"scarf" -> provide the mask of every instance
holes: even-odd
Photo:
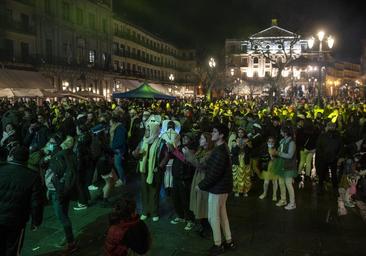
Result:
[[[146,183],[151,184],[153,183],[154,170],[158,152],[159,152],[159,147],[161,143],[161,139],[158,138],[159,132],[159,128],[160,130],[159,124],[149,124],[150,130],[150,135],[148,138],[144,137],[141,148],[142,154],[143,152],[143,157],[140,161],[139,167],[139,171],[142,173],[147,173]]]

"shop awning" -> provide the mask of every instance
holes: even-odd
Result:
[[[16,70],[8,69],[0,69],[0,88],[13,88],[36,89],[53,89],[52,85],[41,73],[33,71]]]

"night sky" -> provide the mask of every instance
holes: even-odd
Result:
[[[343,60],[348,60],[356,62],[360,62],[361,46],[361,40],[366,38],[366,9],[361,6],[362,0],[350,0],[346,1],[338,0],[270,0],[224,0],[220,1],[208,0],[114,0],[114,10],[126,19],[181,47],[197,49],[199,57],[203,59],[210,55],[214,55],[219,58],[223,56],[224,42],[226,38],[244,38],[270,26],[272,18],[277,18],[279,26],[301,35],[305,38],[322,28],[336,38],[336,42],[333,55]]]

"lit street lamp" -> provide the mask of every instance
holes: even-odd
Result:
[[[211,68],[215,68],[216,67],[216,63],[214,58],[211,57],[209,61],[209,67]]]
[[[318,72],[319,70],[318,89],[318,104],[322,103],[321,102],[322,96],[322,70],[326,68],[322,66],[323,62],[323,55],[325,51],[323,49],[323,42],[325,38],[325,32],[320,30],[317,34],[317,40],[313,35],[308,41],[309,50],[313,48],[316,42],[319,43],[319,47],[317,52],[318,54],[318,59],[319,67]],[[332,36],[328,35],[326,42],[328,47],[328,51],[333,48],[335,40]]]
[[[174,82],[175,78],[173,74],[170,74],[169,79],[171,82],[172,84]],[[172,88],[170,88],[169,92],[172,92]]]

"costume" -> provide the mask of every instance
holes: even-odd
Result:
[[[252,185],[251,180],[251,173],[249,155],[249,148],[245,145],[244,147],[244,142],[243,138],[237,138],[237,144],[233,145],[231,153],[232,157],[233,166],[232,164],[233,178],[233,193],[242,193],[247,194],[250,190]]]
[[[139,146],[139,152],[142,157],[139,162],[139,171],[141,174],[141,184],[142,210],[143,216],[147,216],[150,214],[155,217],[159,216],[158,215],[158,210],[160,194],[160,190],[162,182],[163,176],[163,168],[165,164],[161,161],[162,155],[161,155],[164,144],[158,136],[160,131],[160,122],[148,122],[147,126],[150,130],[150,136],[143,139]]]
[[[286,137],[280,141],[280,145],[278,151],[278,156],[275,158],[273,163],[274,173],[279,176],[279,183],[280,187],[281,197],[280,201],[275,205],[279,206],[283,206],[287,204],[286,195],[286,188],[289,194],[290,203],[284,208],[288,210],[292,210],[296,208],[295,199],[295,195],[293,187],[293,177],[297,176],[296,150],[296,145],[294,141],[293,141],[291,137]]]

